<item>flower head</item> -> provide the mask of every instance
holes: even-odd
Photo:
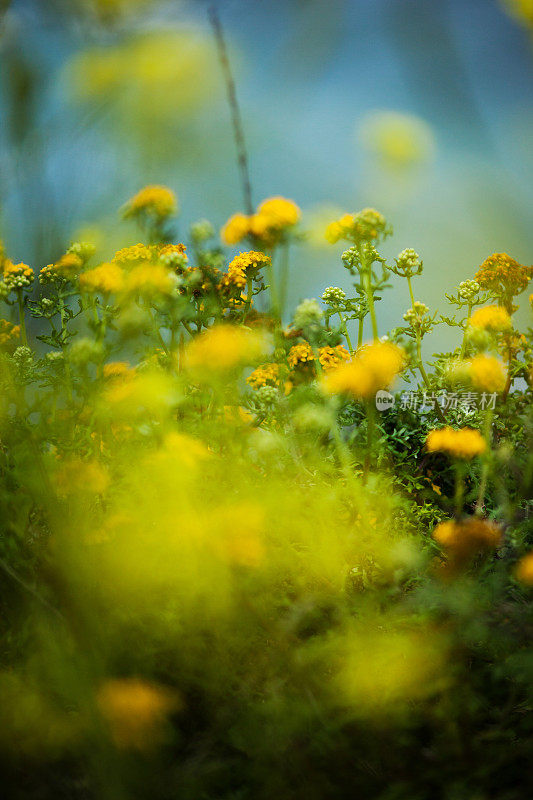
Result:
[[[250,251],[241,253],[232,260],[228,267],[227,275],[229,283],[241,289],[245,287],[248,279],[252,279],[256,277],[260,269],[271,264],[271,258],[260,252],[254,251]]]
[[[307,341],[299,343],[292,346],[288,354],[287,359],[288,363],[291,368],[306,367],[309,365],[314,363],[315,356],[310,344]]]
[[[467,362],[468,376],[471,382],[475,388],[481,391],[493,393],[493,392],[502,392],[506,384],[506,373],[503,364],[497,359],[491,356],[479,355]]]
[[[413,248],[407,248],[400,253],[395,260],[396,262],[396,267],[394,271],[401,276],[406,277],[410,277],[422,273],[423,263],[418,254]]]
[[[318,353],[320,363],[324,371],[327,371],[336,368],[344,362],[350,360],[350,353],[343,345],[338,345],[334,347],[326,346],[319,348]]]
[[[3,274],[2,279],[9,291],[21,289],[29,287],[33,283],[34,277],[34,272],[32,268],[22,262],[14,264],[6,258],[3,265]]]
[[[405,355],[403,350],[394,344],[387,342],[378,342],[363,347],[359,350],[354,359],[331,369],[325,379],[324,388],[329,394],[344,394],[357,399],[369,399],[374,396],[377,391],[389,387],[403,368],[405,364]]]
[[[389,232],[385,218],[381,213],[371,208],[366,208],[355,214],[346,214],[336,221],[330,224],[326,230],[326,239],[331,243],[335,243],[341,239],[345,239],[353,241],[357,243],[377,241],[379,239],[386,236]]]
[[[480,267],[475,277],[481,288],[490,289],[497,297],[511,298],[525,290],[533,275],[533,267],[521,265],[506,253],[495,253],[486,259]]]
[[[280,366],[276,363],[269,363],[258,366],[250,375],[247,379],[247,382],[252,388],[257,390],[265,386],[278,387],[280,384]]]
[[[177,213],[178,207],[176,196],[170,189],[164,186],[156,185],[151,185],[145,187],[130,199],[124,208],[123,215],[125,218],[134,217],[142,215],[148,215],[158,220],[162,220]]]
[[[527,554],[518,562],[515,573],[517,580],[529,586],[533,586],[533,551]]]
[[[448,426],[439,429],[430,431],[426,440],[426,446],[429,452],[443,452],[455,458],[466,460],[470,460],[476,456],[483,454],[487,448],[487,444],[485,440],[478,431],[468,427],[460,429],[455,429]]]
[[[495,305],[478,308],[467,321],[470,326],[479,328],[493,332],[501,332],[509,330],[512,326],[511,318],[505,308]]]
[[[222,228],[220,233],[223,243],[230,246],[238,243],[248,236],[250,232],[250,219],[247,215],[240,213],[236,213],[230,217]]]
[[[502,531],[499,525],[490,521],[473,517],[459,522],[450,520],[441,523],[433,530],[433,538],[456,560],[462,560],[470,557],[477,552],[495,548],[501,543]]]
[[[341,304],[345,300],[346,296],[346,292],[338,287],[327,287],[324,291],[321,298],[324,303],[329,306],[333,306]]]

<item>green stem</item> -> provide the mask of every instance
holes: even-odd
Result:
[[[252,295],[253,289],[252,278],[247,277],[247,295],[245,307],[243,317],[243,324],[245,323],[251,308],[252,302]],[[272,271],[272,266],[270,266],[270,270]]]
[[[367,450],[365,460],[363,482],[367,482],[372,460],[372,450],[374,442],[375,424],[374,410],[371,402],[369,400],[366,404],[367,422]]]
[[[353,348],[347,328],[347,327],[345,319],[340,311],[338,313],[340,318],[346,340],[351,354],[354,352]]]
[[[26,328],[25,320],[24,303],[23,290],[20,288],[17,289],[17,294],[19,313],[19,317],[21,333],[21,339],[24,346],[28,347],[27,333]]]
[[[462,359],[464,358],[466,349],[466,337],[468,325],[468,319],[470,318],[472,310],[472,304],[469,303],[468,307],[468,311],[467,322],[465,325],[462,342],[461,346],[460,357]]]
[[[379,338],[378,335],[377,321],[375,311],[371,278],[371,269],[367,268],[364,274],[364,282],[370,314],[372,326],[373,337],[375,341]]]
[[[483,432],[487,445],[487,449],[483,457],[481,477],[479,489],[475,509],[475,513],[478,517],[482,514],[484,501],[488,480],[491,462],[492,427],[493,411],[492,407],[487,408],[484,423]]]
[[[358,324],[358,348],[362,347],[363,341],[363,327],[364,325],[363,318],[360,318]]]
[[[463,466],[460,462],[456,462],[455,467],[455,495],[454,497],[455,513],[456,518],[459,519],[462,514],[464,495],[464,473]]]

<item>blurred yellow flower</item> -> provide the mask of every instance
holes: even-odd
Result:
[[[236,213],[228,219],[228,220],[222,228],[220,233],[223,243],[229,246],[239,243],[242,240],[250,233],[250,226],[249,217],[241,213]]]
[[[484,355],[479,355],[466,362],[468,369],[468,376],[473,386],[478,390],[492,393],[503,391],[506,384],[506,372],[504,366],[497,358]]]
[[[187,347],[184,356],[185,363],[190,369],[218,373],[238,367],[256,360],[264,351],[266,343],[262,335],[244,328],[227,324],[221,324],[213,327],[204,332],[190,342]]]
[[[116,746],[121,749],[147,750],[153,747],[161,738],[165,721],[168,715],[181,707],[181,702],[177,692],[134,678],[108,680],[101,685],[97,693],[97,704],[103,718],[109,726],[111,736]]]
[[[440,429],[433,430],[428,433],[426,440],[426,446],[429,452],[443,452],[460,459],[470,460],[476,456],[483,454],[487,448],[487,444],[485,440],[478,431],[468,427],[460,429],[455,429],[447,426]]]
[[[433,157],[435,149],[435,139],[432,129],[426,121],[414,115],[391,111],[376,111],[367,115],[360,128],[360,135],[364,146],[386,167],[396,169],[404,169],[427,162]]]
[[[507,311],[501,306],[492,305],[477,309],[468,320],[469,325],[493,332],[500,332],[509,330],[512,325],[511,318]]]
[[[517,580],[529,586],[533,586],[533,551],[525,555],[517,564],[515,573]]]
[[[469,557],[480,550],[496,548],[500,544],[502,537],[502,528],[492,521],[473,517],[459,522],[451,520],[440,523],[433,531],[433,538],[456,558],[460,559]]]
[[[123,213],[125,218],[137,216],[144,213],[159,219],[163,219],[177,213],[178,207],[176,196],[170,189],[164,186],[154,185],[150,185],[145,187],[129,200],[125,206]]]
[[[371,399],[379,389],[385,389],[391,385],[405,365],[405,352],[396,345],[386,342],[377,342],[363,347],[358,351],[354,359],[328,371],[324,379],[323,384],[325,391],[330,394],[344,394],[359,399]]]

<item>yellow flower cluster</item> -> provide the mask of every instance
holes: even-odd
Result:
[[[405,355],[403,350],[394,344],[377,342],[363,347],[359,350],[354,359],[331,370],[326,377],[324,383],[325,390],[331,394],[342,394],[350,396],[356,399],[371,399],[378,390],[388,388],[402,370],[405,364]]]
[[[268,385],[275,387],[279,386],[280,380],[280,369],[278,363],[270,363],[261,365],[254,370],[247,379],[247,383],[254,389],[258,389]]]
[[[34,277],[34,272],[32,268],[21,262],[17,264],[13,264],[9,259],[5,259],[3,266],[3,274],[2,279],[8,289],[13,290],[21,289],[29,286],[33,283]]]
[[[507,311],[501,306],[492,305],[477,309],[472,315],[468,321],[469,325],[474,327],[493,332],[501,332],[509,330],[512,325],[511,318]]]
[[[478,431],[468,427],[460,429],[455,429],[448,426],[439,429],[430,431],[427,436],[426,442],[426,446],[429,452],[443,452],[458,459],[470,460],[476,456],[483,454],[487,448],[487,444],[485,440]]]
[[[220,324],[205,331],[190,342],[185,353],[185,365],[194,370],[218,373],[253,361],[260,356],[264,348],[264,341],[261,335],[240,327],[224,324]]]
[[[493,393],[493,392],[502,392],[506,384],[506,373],[503,365],[498,359],[491,356],[479,355],[467,362],[468,368],[468,377],[475,388],[481,391]]]
[[[524,291],[533,276],[533,267],[520,264],[506,253],[494,253],[486,259],[480,267],[475,277],[481,288],[488,289],[499,295],[509,295],[514,296]]]
[[[123,749],[146,750],[151,748],[161,735],[163,724],[168,714],[178,709],[181,704],[176,693],[134,678],[108,680],[100,688],[97,695],[97,705],[102,716],[108,725],[112,739],[117,747]]]
[[[133,217],[143,214],[148,214],[160,220],[173,215],[177,213],[178,207],[176,195],[168,187],[157,185],[150,185],[142,189],[133,197],[128,202],[124,208],[124,218]]]
[[[296,203],[283,197],[278,196],[264,200],[258,207],[255,214],[248,216],[241,213],[234,214],[226,223],[221,230],[221,238],[224,243],[231,246],[241,241],[249,235],[253,236],[270,245],[275,244],[283,232],[296,225],[302,213]]]
[[[350,360],[350,353],[343,345],[338,345],[334,347],[326,346],[319,348],[318,352],[319,360],[323,370],[327,371],[337,367],[344,362]]]
[[[20,325],[14,325],[10,322],[4,319],[0,319],[0,347],[10,344],[15,340],[20,338]]]
[[[327,228],[325,234],[326,238],[332,245],[341,239],[347,239],[355,242],[370,241],[376,240],[387,232],[387,224],[383,215],[375,209],[370,208],[366,208],[356,214],[346,214],[336,221],[332,222]]]
[[[141,243],[123,248],[116,252],[113,258],[113,262],[122,266],[141,261],[153,261],[157,255],[157,250],[156,246],[150,246]]]
[[[227,279],[230,284],[241,289],[245,287],[248,279],[253,279],[261,268],[270,265],[271,261],[270,257],[258,251],[250,251],[241,253],[232,260],[228,267]]]
[[[459,522],[450,520],[440,523],[433,532],[433,538],[455,558],[466,558],[480,551],[495,548],[500,544],[502,537],[502,530],[497,524],[490,521],[473,517]]]
[[[287,358],[289,366],[293,369],[302,366],[307,366],[315,360],[315,356],[313,350],[308,342],[301,342],[292,346],[288,354]]]
[[[110,262],[108,263],[103,263],[96,267],[81,274],[79,278],[79,286],[82,291],[91,292],[99,292],[105,294],[117,293],[123,290],[125,283],[125,271],[116,263]]]

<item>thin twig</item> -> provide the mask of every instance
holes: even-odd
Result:
[[[238,166],[240,171],[245,209],[248,215],[253,215],[252,195],[247,153],[241,116],[237,99],[235,82],[232,73],[222,26],[216,5],[214,4],[209,7],[208,15],[214,31],[223,74],[226,85],[227,95],[231,113],[234,136],[237,153]]]

